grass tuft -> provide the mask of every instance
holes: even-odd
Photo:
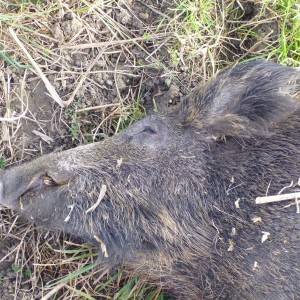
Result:
[[[284,64],[294,66],[300,66],[300,5],[299,1],[295,0],[280,0],[275,2],[275,10],[281,18],[281,28],[279,44],[279,48],[273,50],[273,55],[277,57],[277,61]]]

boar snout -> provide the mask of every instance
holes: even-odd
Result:
[[[29,172],[26,172],[26,168],[21,167],[8,171],[2,171],[0,175],[0,203],[8,208],[17,209],[19,208],[18,200],[30,187],[33,178],[31,177]]]
[[[49,168],[48,163],[52,158],[46,156],[37,160],[35,164],[25,164],[5,171],[1,171],[0,176],[0,204],[1,204],[9,208],[16,209],[21,211],[27,208],[24,205],[28,193],[37,192],[35,193],[41,192],[52,187],[60,186],[68,184],[71,179],[70,176],[59,176]]]

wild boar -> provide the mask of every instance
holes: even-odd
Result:
[[[33,161],[2,172],[0,176],[0,203],[15,210],[38,225],[54,231],[63,231],[96,244],[105,262],[111,266],[124,266],[129,271],[162,288],[178,299],[300,299],[300,219],[298,197],[300,171],[300,111],[297,99],[300,88],[300,70],[269,62],[257,61],[243,64],[222,72],[208,83],[196,89],[177,106],[163,113],[150,115],[117,135],[100,142],[41,157]],[[256,197],[293,193],[290,200],[256,204]]]

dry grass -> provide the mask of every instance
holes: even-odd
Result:
[[[79,0],[67,1],[0,1],[0,119],[2,126],[0,146],[0,165],[12,165],[19,161],[30,159],[42,153],[55,150],[63,143],[65,148],[94,141],[116,133],[143,116],[146,110],[159,109],[173,100],[164,97],[172,86],[181,86],[176,99],[183,96],[198,83],[209,78],[220,69],[248,59],[259,58],[273,59],[296,65],[299,52],[297,40],[293,49],[279,48],[285,38],[293,42],[293,34],[299,29],[295,12],[295,3],[290,5],[288,12],[293,21],[285,18],[286,10],[267,0],[261,1],[197,1],[189,0],[161,1],[106,0],[100,1]],[[7,255],[2,257],[0,264],[7,261],[16,266],[10,280],[15,280],[12,299],[35,299],[122,299],[163,299],[159,290],[149,290],[133,279],[123,283],[120,273],[110,279],[100,267],[90,268],[96,261],[96,250],[88,246],[70,242],[70,238],[45,232],[18,220],[18,216],[3,208],[0,212],[0,239],[8,248]],[[46,90],[52,97],[41,96],[41,104],[32,105],[30,96],[36,89],[36,81],[43,79],[48,81]],[[44,285],[67,277],[70,273],[75,275],[49,288]],[[30,135],[33,130],[39,131],[39,136]],[[57,131],[60,137],[56,142],[50,142],[56,138]],[[127,287],[130,291],[122,290],[120,286]],[[21,40],[18,44],[14,34]],[[51,114],[42,112],[51,109]]]

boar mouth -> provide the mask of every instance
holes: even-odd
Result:
[[[27,188],[23,191],[18,198],[19,199],[30,196],[36,192],[40,192],[43,193],[43,191],[47,191],[52,188],[57,188],[65,186],[69,184],[70,182],[70,178],[55,178],[52,176],[48,175],[48,173],[44,173],[36,176],[31,180]]]
[[[29,184],[28,188],[27,189],[23,194],[27,192],[32,190],[39,189],[39,190],[46,186],[61,186],[69,184],[70,180],[71,179],[57,179],[52,176],[48,175],[48,173],[44,173],[44,174],[34,177]]]

